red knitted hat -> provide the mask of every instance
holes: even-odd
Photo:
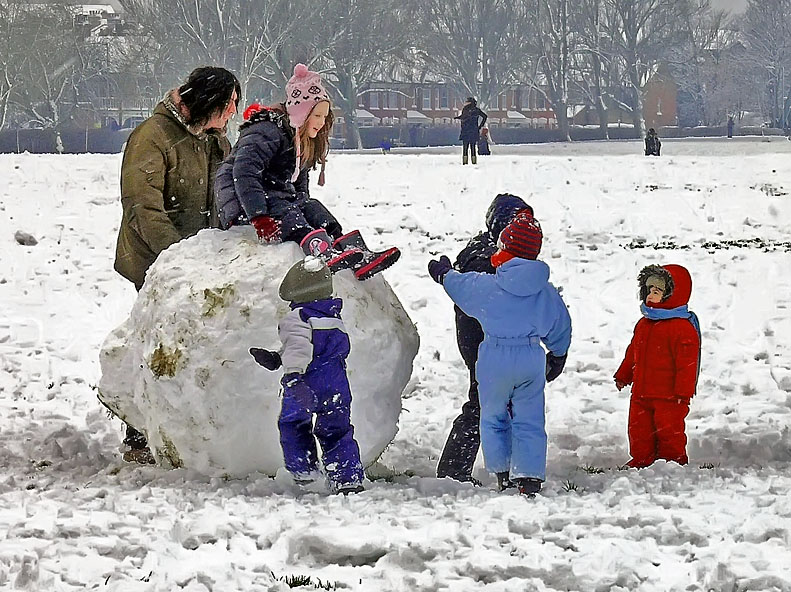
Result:
[[[500,235],[498,242],[498,253],[492,256],[492,260],[495,265],[501,264],[513,257],[535,260],[541,249],[543,236],[539,222],[531,214],[529,210],[525,209],[517,213],[513,219],[505,228]]]

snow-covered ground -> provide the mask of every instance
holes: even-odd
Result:
[[[791,163],[785,138],[765,142],[667,141],[660,160],[641,157],[639,142],[593,143],[499,151],[476,166],[461,167],[459,155],[332,155],[325,187],[312,190],[351,228],[359,225],[374,245],[397,244],[405,254],[386,276],[421,333],[421,347],[405,398],[399,434],[372,473],[365,493],[347,498],[295,491],[287,482],[255,474],[239,481],[208,478],[186,471],[126,465],[119,460],[120,421],[108,419],[94,394],[99,375],[98,350],[105,336],[128,316],[135,290],[111,270],[120,209],[118,198],[119,156],[0,155],[0,589],[144,591],[287,590],[291,576],[310,576],[304,591],[320,586],[357,591],[494,590],[791,591]],[[434,254],[454,255],[483,224],[483,213],[496,192],[518,193],[533,205],[546,233],[543,253],[572,313],[575,334],[565,373],[548,388],[549,482],[535,500],[496,493],[481,466],[482,489],[432,477],[451,422],[466,397],[466,371],[456,350],[451,302],[424,270]],[[611,378],[639,316],[635,275],[647,263],[686,264],[694,278],[691,307],[700,315],[703,333],[703,361],[699,387],[688,422],[690,466],[660,464],[642,471],[618,469],[628,459],[625,432],[629,394],[616,392]],[[13,236],[20,229],[39,239],[37,246],[19,246]]]

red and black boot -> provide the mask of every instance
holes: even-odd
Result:
[[[355,277],[360,281],[365,280],[393,265],[400,257],[400,251],[397,247],[392,247],[380,252],[375,252],[368,249],[358,229],[339,237],[333,244],[333,248],[339,251],[343,251],[349,249],[355,249],[363,252],[363,257],[361,261],[353,266]]]
[[[325,229],[321,228],[312,231],[299,243],[306,255],[310,255],[323,258],[332,273],[347,269],[354,268],[364,260],[364,254],[361,249],[350,246],[343,248],[337,247],[331,244],[331,240]]]
[[[541,490],[543,481],[536,478],[517,478],[516,481],[519,493],[528,497],[531,498],[535,497]]]

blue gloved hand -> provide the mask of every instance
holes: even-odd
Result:
[[[428,273],[435,282],[442,284],[445,276],[452,268],[452,264],[447,256],[443,255],[439,260],[431,260],[428,265]]]
[[[249,348],[249,352],[258,364],[271,371],[278,369],[282,364],[281,358],[278,352],[268,350],[259,348],[253,347]]]
[[[567,354],[562,356],[556,356],[549,352],[546,357],[546,382],[551,382],[559,376],[563,370],[567,359]]]

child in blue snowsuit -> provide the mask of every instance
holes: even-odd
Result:
[[[288,271],[279,289],[280,298],[290,301],[291,312],[279,323],[278,330],[283,347],[279,353],[257,348],[249,348],[257,363],[271,370],[284,367],[282,405],[278,425],[286,468],[300,485],[314,480],[318,472],[317,438],[322,450],[322,462],[331,491],[345,494],[362,492],[363,469],[353,427],[350,421],[351,397],[345,361],[350,351],[350,342],[340,315],[343,300],[332,297],[333,290],[331,272],[322,260],[310,256],[296,264]]]
[[[502,231],[498,241],[498,250],[492,257],[495,274],[453,271],[446,255],[429,263],[429,272],[433,279],[444,286],[447,293],[461,310],[479,321],[484,333],[476,365],[476,374],[479,385],[481,443],[487,469],[497,475],[499,488],[503,489],[515,482],[521,493],[531,496],[539,492],[546,475],[547,439],[545,429],[544,382],[554,380],[564,367],[571,336],[570,316],[556,288],[549,283],[549,267],[543,262],[535,260],[541,248],[542,236],[540,226],[528,210],[523,210]],[[541,341],[550,352],[545,355]]]

